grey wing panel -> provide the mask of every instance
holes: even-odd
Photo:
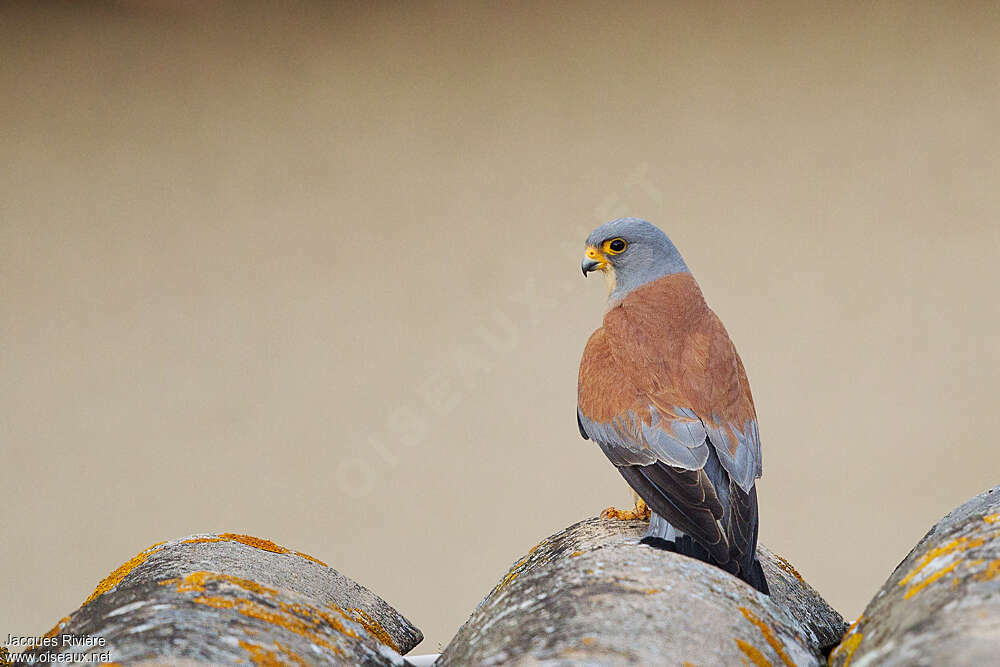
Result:
[[[703,467],[708,456],[708,445],[706,441],[706,431],[700,420],[674,419],[665,424],[655,408],[651,408],[652,419],[650,426],[642,425],[642,433],[645,441],[661,462],[689,470],[696,470]]]
[[[701,423],[684,420],[674,420],[669,423],[663,423],[655,409],[651,409],[652,423],[647,426],[632,410],[606,424],[590,420],[578,411],[578,424],[584,437],[594,440],[615,465],[647,465],[657,461],[688,470],[697,470],[704,466],[709,453],[705,430]]]
[[[642,445],[642,440],[637,431],[641,432],[641,422],[632,413],[628,413],[626,421],[616,417],[611,423],[603,423],[590,420],[581,414],[578,409],[577,416],[581,431],[587,438],[595,441],[606,455],[616,466],[629,465],[646,465],[656,461],[656,455],[650,450]]]
[[[719,457],[722,466],[729,474],[733,480],[743,491],[748,493],[757,478],[761,476],[762,471],[761,448],[758,428],[756,420],[749,420],[741,427],[736,425],[706,426],[708,438]],[[734,453],[730,451],[732,444],[736,445]],[[734,431],[736,435],[736,444],[732,440]]]

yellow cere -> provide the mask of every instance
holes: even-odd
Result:
[[[595,261],[599,263],[598,268],[602,270],[607,266],[607,258],[596,248],[592,246],[587,246],[585,254],[588,259]]]

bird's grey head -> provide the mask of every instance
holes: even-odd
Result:
[[[602,271],[607,278],[609,290],[609,303],[615,304],[633,290],[652,281],[671,274],[690,272],[674,245],[664,232],[647,221],[635,218],[622,218],[604,224],[593,231],[586,240],[587,248],[581,266],[584,275],[596,270]]]

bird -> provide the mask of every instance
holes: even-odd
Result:
[[[762,474],[761,444],[755,408],[744,366],[723,324],[707,304],[699,286],[671,239],[657,226],[639,218],[620,218],[601,225],[588,236],[581,269],[585,277],[597,270],[605,275],[609,296],[602,324],[587,341],[579,368],[577,422],[582,438],[596,442],[634,492],[635,508],[626,512],[610,507],[601,514],[606,519],[649,518],[649,528],[640,543],[706,561],[738,577],[762,593],[770,594],[756,551],[759,520],[755,482]]]

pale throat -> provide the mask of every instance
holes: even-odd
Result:
[[[617,281],[615,270],[610,263],[606,263],[604,268],[602,269],[607,287],[608,298],[616,288],[616,279]]]

